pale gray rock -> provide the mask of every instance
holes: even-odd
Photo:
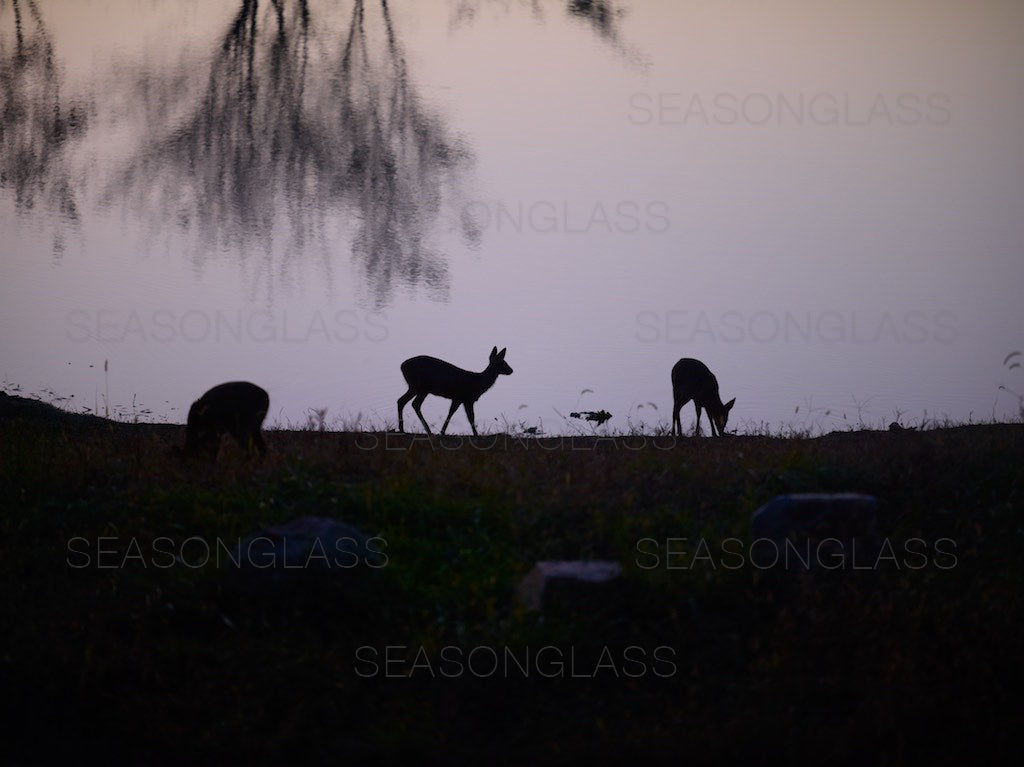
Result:
[[[554,589],[570,601],[576,598],[585,599],[593,596],[622,576],[622,567],[618,562],[607,560],[551,560],[537,562],[534,567],[521,581],[517,590],[517,597],[528,610],[542,610],[546,599]]]

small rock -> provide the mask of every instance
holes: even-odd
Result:
[[[751,521],[752,540],[749,551],[752,563],[762,569],[780,566],[786,569],[848,569],[874,562],[881,545],[876,531],[877,499],[872,495],[850,493],[830,494],[789,494],[777,496],[756,510]]]
[[[379,569],[386,564],[386,543],[383,539],[370,537],[351,525],[326,517],[306,516],[279,525],[269,526],[242,539],[235,551],[236,566],[232,566],[233,575],[244,585],[260,588],[271,588],[335,576],[370,569]]]
[[[597,592],[603,591],[608,584],[618,579],[622,573],[622,567],[618,562],[607,560],[584,561],[580,560],[538,561],[532,570],[521,581],[517,590],[517,596],[528,610],[541,610],[546,598],[550,598],[552,591],[556,591],[561,595],[573,601],[592,596]]]

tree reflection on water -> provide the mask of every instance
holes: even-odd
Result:
[[[98,137],[107,145],[117,136],[120,161],[73,176],[68,170],[70,140],[86,133],[86,116],[96,110],[63,100],[53,46],[35,0],[0,0],[0,192],[10,191],[20,212],[39,206],[77,225],[90,183],[99,177],[99,206],[122,206],[143,228],[150,246],[165,234],[171,249],[185,251],[200,272],[212,258],[238,258],[248,292],[272,302],[277,291],[294,283],[315,257],[329,291],[334,281],[334,258],[339,248],[349,248],[367,302],[377,307],[387,305],[399,289],[421,290],[434,299],[447,300],[450,284],[446,253],[439,251],[441,213],[467,245],[478,246],[482,233],[462,198],[474,157],[445,122],[421,101],[387,0],[312,10],[308,0],[243,0],[203,64],[187,59],[178,67],[141,69],[138,62],[114,66],[114,79],[91,85],[109,102],[129,105],[126,115],[118,113],[101,128],[90,122],[89,129],[115,131]],[[585,20],[600,38],[617,47],[619,11],[606,0],[572,1],[562,7],[571,18]],[[460,0],[455,13],[473,15],[478,0]]]
[[[341,213],[354,260],[375,306],[387,304],[397,286],[421,287],[437,298],[446,298],[449,282],[445,261],[425,244],[446,195],[458,189],[458,176],[472,161],[470,154],[437,117],[425,110],[414,89],[386,1],[371,15],[363,1],[356,1],[341,37],[314,26],[307,2],[244,0],[213,61],[204,95],[174,128],[147,139],[106,194],[108,203],[121,194],[157,227],[172,219],[198,235],[197,266],[219,250],[241,253],[272,298],[274,283],[291,278],[295,259],[316,244],[322,252],[324,273],[332,279],[326,222],[330,214]],[[463,236],[472,240],[472,228],[465,226]]]
[[[82,105],[69,103],[61,97],[59,72],[54,60],[52,43],[36,2],[12,0],[0,3],[0,170],[0,189],[11,189],[17,210],[32,210],[39,201],[59,213],[62,221],[78,224],[79,207],[66,163],[65,146],[84,132],[87,111]],[[54,249],[59,252],[63,238],[59,229]]]

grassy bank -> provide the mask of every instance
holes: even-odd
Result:
[[[0,419],[0,465],[4,635],[1,664],[7,751],[17,761],[337,763],[547,763],[608,762],[706,763],[778,757],[832,764],[940,762],[1014,746],[1024,715],[1020,699],[1021,665],[1024,426],[988,425],[919,431],[841,433],[813,439],[532,438],[427,439],[372,433],[268,432],[268,459],[254,464],[228,445],[216,466],[182,464],[171,452],[183,439],[183,427],[115,424],[87,417],[67,418],[42,408],[7,408]],[[894,557],[865,569],[787,579],[784,588],[748,563],[722,555],[724,541],[748,542],[750,512],[778,493],[853,490],[879,497],[879,533],[893,544]],[[232,544],[262,526],[308,515],[336,517],[383,541],[387,566],[267,593],[232,588],[223,562],[203,561],[203,545]],[[515,601],[515,586],[538,559],[618,559],[626,575],[604,598],[529,613]]]

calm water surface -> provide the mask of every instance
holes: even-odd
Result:
[[[792,426],[819,430],[944,416],[957,420],[1017,417],[1024,379],[1017,350],[1024,349],[1024,47],[1024,6],[1017,2],[839,2],[723,3],[455,0],[448,2],[117,2],[0,0],[0,372],[5,388],[61,400],[69,407],[181,422],[192,399],[214,383],[246,377],[271,392],[270,423],[300,425],[324,407],[328,424],[394,425],[402,359],[425,352],[480,371],[492,346],[506,347],[513,369],[476,406],[484,428],[537,427],[548,433],[590,432],[570,411],[607,409],[611,431],[669,423],[671,365],[682,356],[699,357],[715,371],[739,429]],[[423,410],[439,426],[448,405],[432,397]],[[452,429],[469,430],[461,412]]]

